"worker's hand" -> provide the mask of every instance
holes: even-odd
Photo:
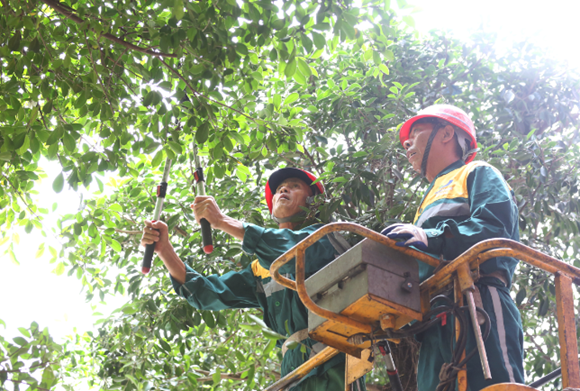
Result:
[[[145,246],[149,244],[156,243],[154,251],[159,255],[173,249],[168,237],[168,225],[161,221],[150,222],[152,221],[145,221],[145,226],[143,229],[143,235],[141,239],[141,246],[145,247]]]
[[[212,227],[217,229],[221,229],[222,224],[227,217],[226,215],[222,213],[214,198],[210,196],[197,196],[191,206],[193,212],[195,216],[196,221],[199,223],[202,218],[204,218],[209,222]]]
[[[428,244],[427,236],[424,230],[411,224],[393,224],[382,231],[381,233],[391,239],[403,239],[403,241],[397,242],[396,245],[403,247],[413,246],[426,252]]]

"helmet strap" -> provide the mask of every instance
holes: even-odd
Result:
[[[440,124],[434,124],[433,127],[432,133],[431,133],[426,145],[421,164],[421,176],[426,177],[427,164],[430,151],[432,143],[438,130],[442,128],[444,126]]]

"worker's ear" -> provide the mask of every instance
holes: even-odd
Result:
[[[454,140],[455,131],[452,125],[446,125],[445,127],[439,130],[439,132],[441,135],[441,142],[444,144],[448,144],[449,142],[453,142]]]

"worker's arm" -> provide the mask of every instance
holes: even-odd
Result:
[[[518,212],[510,191],[505,181],[498,172],[491,167],[483,166],[475,168],[468,178],[467,183],[469,195],[470,217],[459,223],[452,219],[447,219],[439,222],[435,228],[424,230],[427,236],[428,244],[428,252],[436,254],[451,253],[457,256],[474,245],[484,240],[492,238],[503,238],[518,239]]]
[[[263,228],[250,223],[244,223],[243,225],[245,232],[242,248],[247,254],[257,256],[261,265],[268,269],[275,260],[323,225],[318,224],[307,227],[301,230]],[[325,236],[322,239],[316,242],[306,250],[306,274],[311,274],[317,271],[334,259],[335,251],[330,242]],[[295,261],[292,260],[280,269],[280,273],[290,273],[295,274]]]
[[[217,275],[203,276],[184,264],[185,271],[185,283],[178,282],[175,278],[171,278],[175,292],[186,299],[190,305],[201,310],[220,310],[230,308],[254,308],[259,306],[256,296],[256,286],[255,279],[250,266],[239,272],[230,272],[221,276]]]
[[[172,277],[181,283],[185,282],[186,270],[184,264],[176,253],[168,237],[168,227],[166,223],[159,221],[153,222],[149,221],[145,221],[145,226],[143,230],[143,234],[140,245],[144,247],[149,244],[155,244],[154,252],[155,252],[163,262]]]
[[[206,310],[219,310],[227,308],[247,308],[259,306],[255,295],[256,285],[251,269],[247,268],[241,272],[231,272],[222,276],[214,275],[204,277],[183,263],[174,250],[168,238],[168,228],[164,222],[152,222],[146,221],[141,242],[142,247],[155,242],[155,251],[168,270],[176,293],[187,299],[190,304],[196,308]]]

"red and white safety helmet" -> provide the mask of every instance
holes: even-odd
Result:
[[[455,106],[444,104],[437,104],[428,107],[422,110],[415,116],[406,121],[401,128],[399,132],[399,137],[402,145],[408,139],[413,125],[416,121],[422,118],[433,117],[445,120],[463,130],[465,135],[458,135],[458,139],[464,152],[464,159],[465,163],[471,162],[474,158],[477,152],[478,145],[477,144],[475,128],[473,123],[466,112]],[[469,148],[465,148],[465,144],[461,140],[465,139],[469,141]]]
[[[298,168],[290,167],[286,168],[283,168],[276,171],[271,174],[267,182],[265,189],[265,197],[270,213],[272,213],[273,207],[273,197],[280,184],[289,178],[297,178],[303,181],[313,189],[313,194],[324,194],[325,190],[323,185],[320,181],[313,185],[311,184],[318,179],[311,173]]]

